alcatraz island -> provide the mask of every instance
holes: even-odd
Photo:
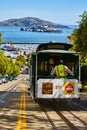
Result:
[[[37,26],[29,27],[23,28],[23,27],[19,30],[23,31],[36,32],[49,32],[52,33],[50,32],[58,33],[62,33],[62,31],[60,30],[58,30],[54,28],[50,27],[46,25],[44,26]]]

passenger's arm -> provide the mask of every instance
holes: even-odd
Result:
[[[74,73],[66,66],[65,66],[67,73],[71,75],[72,76],[74,76]]]

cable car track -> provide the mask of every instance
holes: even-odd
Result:
[[[48,110],[42,109],[46,116],[48,120],[52,127],[52,130],[56,130],[60,129],[56,122],[55,121],[56,120],[60,121],[59,120],[59,116],[63,122],[65,122],[66,125],[68,125],[66,126],[70,128],[70,130],[79,130],[71,121],[64,116],[64,113],[63,115],[61,111],[52,111],[55,112],[55,115],[56,113],[58,118],[55,118],[55,120],[52,118],[54,117],[52,117],[47,113],[49,113]],[[56,114],[55,116],[56,117]],[[59,124],[59,123],[58,122],[58,124]]]
[[[58,111],[55,112],[59,115],[57,116],[60,116],[63,121],[69,126],[71,130],[78,130],[78,128],[68,119],[60,112]]]
[[[76,103],[75,104],[73,103],[74,104],[70,103],[73,105],[77,105],[78,106],[78,110],[74,108],[74,110],[71,110],[71,109],[67,107],[67,111],[64,110],[64,109],[66,106],[65,107],[63,105],[62,107],[61,105],[60,109],[59,111],[55,105],[53,107],[51,103],[51,105],[47,105],[47,108],[45,103],[45,106],[41,104],[39,104],[41,108],[41,110],[45,113],[46,117],[51,125],[52,126],[52,130],[56,130],[61,129],[57,126],[59,125],[55,125],[58,123],[56,123],[55,122],[56,119],[57,122],[59,122],[59,118],[61,118],[62,121],[66,123],[64,124],[66,124],[68,128],[67,129],[69,128],[71,130],[79,130],[79,127],[83,127],[83,124],[85,128],[87,125],[87,124],[80,116],[80,115],[76,114],[77,111],[77,114],[80,106],[80,111],[82,111],[82,113],[86,113],[84,112],[87,111],[87,108],[80,105]],[[53,112],[55,117],[55,120],[54,121],[54,119],[50,113]],[[63,106],[63,111],[61,111],[61,106],[62,108]],[[74,123],[74,119],[77,123],[76,124]],[[77,127],[79,126],[77,124],[81,124],[81,126]],[[70,119],[72,116],[72,120]],[[56,115],[57,113],[57,117]],[[71,105],[70,106],[71,108]]]
[[[46,111],[46,110],[42,108],[42,110],[45,114],[52,127],[53,130],[57,130],[57,128],[53,121],[52,120],[49,115]]]

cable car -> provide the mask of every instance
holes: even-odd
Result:
[[[30,67],[30,93],[32,97],[32,99],[36,101],[46,99],[44,100],[53,99],[55,100],[60,99],[79,99],[79,85],[81,72],[80,71],[80,53],[78,52],[70,51],[70,48],[74,45],[67,43],[61,43],[55,42],[51,42],[49,43],[45,43],[39,44],[36,50],[36,51],[31,54]],[[63,59],[65,65],[67,66],[73,71],[74,75],[74,76],[67,75],[67,77],[59,77],[55,75],[51,75],[52,70],[55,66],[56,64],[57,66],[60,59]]]

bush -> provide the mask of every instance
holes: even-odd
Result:
[[[85,85],[84,87],[83,85],[83,90],[86,91],[87,91],[87,85]]]

